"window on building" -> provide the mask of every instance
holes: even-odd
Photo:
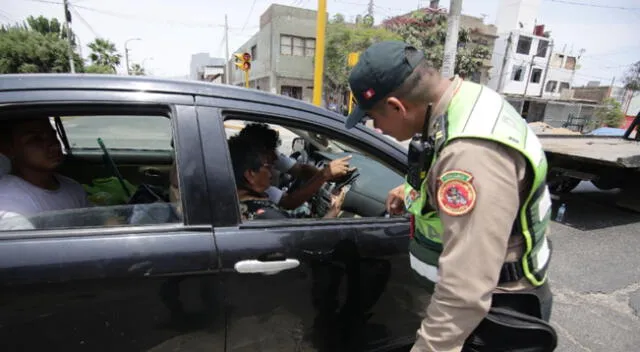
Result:
[[[524,36],[520,36],[518,40],[516,51],[516,52],[520,54],[529,55],[531,49],[532,41],[532,37]]]
[[[568,82],[560,82],[558,93],[559,92],[561,93],[563,90],[571,88],[570,87],[570,86]]]
[[[524,66],[514,65],[512,73],[512,80],[515,81],[523,81],[524,77],[525,68]]]
[[[554,93],[556,89],[557,85],[557,81],[553,80],[549,80],[551,81],[547,81],[545,88],[545,92]]]
[[[251,52],[250,52],[252,60],[256,60],[257,58],[257,45],[253,45],[251,48]]]
[[[281,47],[281,55],[292,55],[293,37],[284,35],[282,35],[281,38],[280,49]]]
[[[537,49],[536,54],[537,57],[546,57],[549,44],[549,41],[545,40],[539,40]]]
[[[542,69],[536,68],[535,67],[532,71],[531,76],[531,83],[540,83],[542,74]]]
[[[306,40],[305,38],[305,56],[309,57],[313,57],[315,54],[315,39],[311,38],[307,38]]]
[[[313,57],[315,53],[315,39],[284,35],[281,35],[281,55]]]
[[[281,85],[281,93],[279,94],[286,96],[297,99],[302,99],[302,87],[296,86],[287,86],[283,85],[282,87]]]

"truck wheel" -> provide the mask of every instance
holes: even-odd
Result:
[[[564,194],[570,192],[578,186],[581,181],[580,179],[569,177],[563,176],[558,177],[554,177],[549,180],[548,185],[550,193],[558,195],[559,194]]]
[[[612,179],[602,178],[597,178],[591,181],[591,183],[596,187],[601,190],[609,190],[620,187],[619,186],[619,185],[616,181]]]

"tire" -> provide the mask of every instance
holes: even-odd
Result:
[[[580,179],[565,176],[561,176],[557,177],[552,177],[548,183],[550,193],[557,195],[569,193],[577,187],[581,181]]]
[[[591,181],[591,183],[596,187],[601,190],[609,190],[620,187],[621,186],[615,182],[617,181],[613,179],[601,178],[597,178]]]

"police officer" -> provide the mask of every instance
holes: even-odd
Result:
[[[400,141],[411,139],[408,152],[409,164],[406,183],[389,192],[386,209],[392,214],[401,214],[406,209],[411,214],[412,226],[409,254],[412,271],[432,296],[411,351],[552,351],[556,345],[556,333],[549,324],[552,298],[546,274],[551,252],[547,234],[551,203],[545,180],[547,161],[538,139],[515,109],[492,89],[459,78],[445,79],[425,58],[424,53],[402,42],[388,41],[372,45],[361,56],[349,77],[350,86],[358,104],[346,121],[346,128],[352,128],[366,116],[373,118],[375,127]]]

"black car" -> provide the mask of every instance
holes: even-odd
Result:
[[[27,218],[32,227],[7,229],[0,224],[0,339],[3,351],[405,351],[413,344],[428,297],[410,274],[408,255],[409,223],[406,217],[387,216],[384,204],[388,190],[402,183],[406,165],[406,149],[396,142],[362,125],[346,131],[343,116],[293,99],[252,90],[205,83],[102,75],[5,75],[0,78],[0,129],[5,120],[47,115],[56,131],[66,158],[59,172],[83,185],[94,207],[40,213]],[[265,122],[280,130],[283,147],[303,162],[319,165],[349,153],[358,172],[335,184],[326,184],[311,201],[312,209],[321,208],[326,199],[321,195],[332,187],[350,185],[341,216],[332,220],[313,217],[299,219],[242,221],[226,138],[244,125],[231,122]],[[136,222],[131,220],[139,206],[157,207],[174,215]],[[180,198],[176,203],[165,202],[172,164],[177,170]],[[281,176],[282,186],[295,187],[296,181]]]

